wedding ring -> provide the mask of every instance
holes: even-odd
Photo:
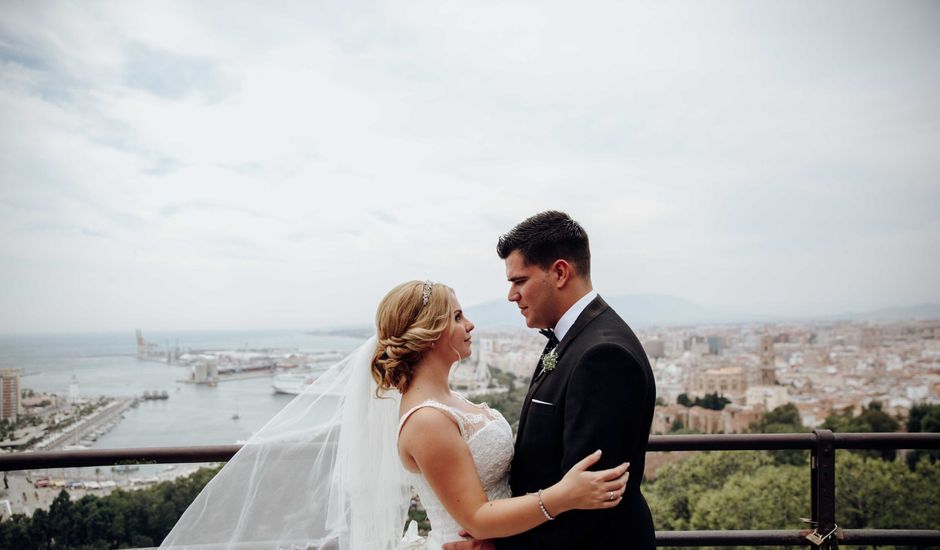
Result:
[[[608,500],[613,501],[615,497],[614,496],[613,492],[608,491]]]

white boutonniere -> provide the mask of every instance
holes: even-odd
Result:
[[[558,355],[554,349],[549,352],[542,355],[541,362],[542,360],[542,370],[545,372],[551,372],[557,367]]]

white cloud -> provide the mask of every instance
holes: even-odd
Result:
[[[573,9],[569,3],[298,3],[274,9],[253,5],[109,2],[21,4],[7,7],[0,28],[0,229],[0,331],[299,327],[368,321],[384,291],[403,279],[430,277],[456,286],[465,305],[504,296],[503,268],[494,252],[496,237],[527,216],[546,208],[566,209],[592,233],[595,283],[603,293],[658,292],[708,303],[759,305],[789,311],[816,311],[835,303],[861,307],[940,300],[938,245],[938,119],[937,10],[919,5],[788,3],[784,6],[599,3]]]

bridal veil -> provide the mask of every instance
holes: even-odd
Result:
[[[374,336],[315,381],[255,434],[203,489],[165,539],[160,548],[181,549],[297,549],[388,550],[399,545],[411,494],[397,451],[397,433],[400,397],[397,391],[387,392],[383,398],[376,398],[370,367],[377,343]]]

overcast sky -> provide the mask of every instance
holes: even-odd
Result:
[[[0,332],[300,328],[371,322],[377,302],[394,283],[428,277],[454,286],[464,306],[504,297],[508,286],[494,247],[498,236],[523,218],[546,208],[564,209],[585,226],[592,239],[595,288],[603,294],[662,293],[709,305],[781,314],[831,312],[940,301],[940,5],[936,2],[506,2],[4,2],[0,10]]]

